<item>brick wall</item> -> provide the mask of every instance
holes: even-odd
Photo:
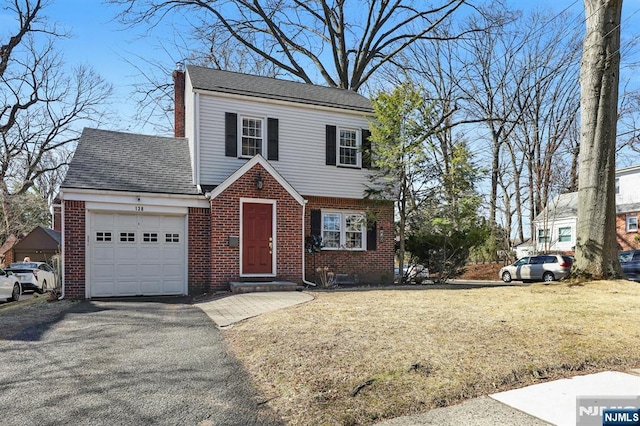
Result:
[[[64,200],[64,214],[65,218],[64,235],[65,240],[64,265],[65,297],[70,298],[85,298],[85,240],[85,222],[86,218],[85,213],[85,202],[81,201],[68,201]]]
[[[263,168],[258,164],[211,201],[211,290],[229,290],[229,281],[242,281],[240,274],[240,248],[229,246],[229,236],[240,236],[240,198],[250,198],[276,200],[276,270],[277,276],[274,280],[301,282],[302,268],[302,239],[301,226],[302,206],[272,177]],[[259,172],[264,180],[263,190],[257,190],[255,186],[255,179]]]
[[[305,264],[306,280],[315,282],[315,268],[326,266],[336,274],[347,274],[351,277],[357,277],[358,283],[365,284],[389,284],[393,282],[394,257],[394,224],[393,203],[371,200],[349,199],[322,197],[305,197],[308,201],[306,208],[305,221],[305,236],[310,235],[311,217],[311,210],[328,209],[360,211],[376,216],[377,245],[376,250],[364,251],[330,250],[323,250],[319,252],[305,254]]]
[[[185,137],[185,73],[183,70],[175,69],[172,74],[174,82],[174,137]]]
[[[196,295],[209,292],[210,285],[211,259],[210,241],[211,235],[211,211],[207,208],[189,208],[188,223],[188,290],[190,295]]]
[[[616,231],[618,247],[621,250],[627,250],[636,249],[640,248],[640,243],[635,240],[636,236],[640,235],[637,231],[627,232],[626,227],[626,219],[629,214],[622,214],[616,216]]]

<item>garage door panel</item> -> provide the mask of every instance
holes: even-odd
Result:
[[[93,213],[90,218],[92,238],[90,252],[90,295],[94,297],[107,296],[180,294],[185,293],[186,243],[183,237],[185,230],[185,216],[134,215],[111,213]]]

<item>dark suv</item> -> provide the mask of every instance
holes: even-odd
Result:
[[[618,259],[620,263],[624,276],[629,280],[634,281],[640,281],[640,250],[630,250],[618,253]]]

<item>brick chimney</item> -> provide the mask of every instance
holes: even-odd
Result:
[[[182,62],[176,63],[176,68],[173,72],[174,88],[174,137],[185,137],[185,73]]]

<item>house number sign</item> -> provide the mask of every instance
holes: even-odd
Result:
[[[139,212],[143,212],[144,211],[144,207],[139,205],[135,207],[135,211]]]

